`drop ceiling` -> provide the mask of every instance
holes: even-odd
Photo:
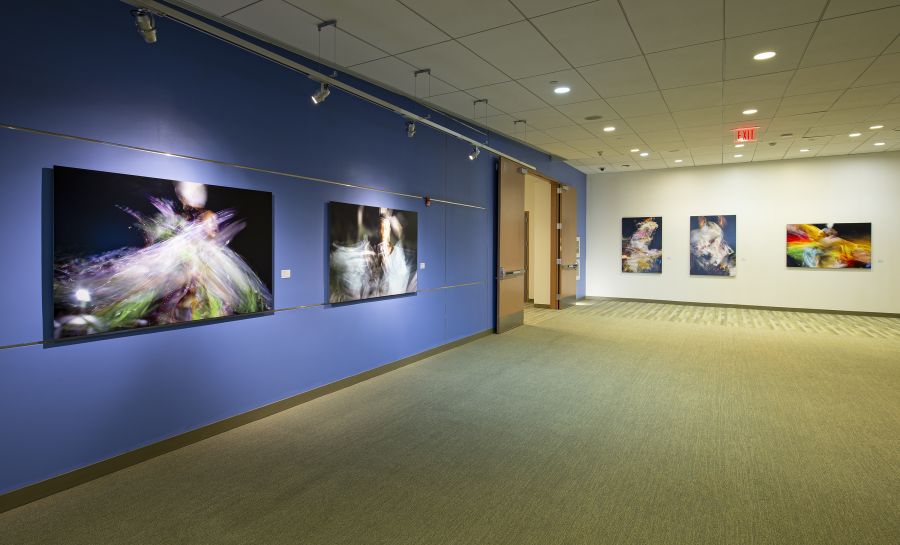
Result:
[[[888,0],[500,0],[178,0],[178,4],[360,76],[558,156],[585,173],[623,171],[900,150],[900,1]],[[759,141],[734,148],[733,128],[758,126]],[[771,59],[757,62],[752,56],[765,50],[778,53]],[[337,25],[319,30],[318,23],[336,19]],[[557,85],[570,87],[569,94],[554,94]]]

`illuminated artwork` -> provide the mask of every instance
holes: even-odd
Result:
[[[788,267],[835,269],[850,268],[871,268],[871,223],[828,223],[826,224],[788,224],[786,231],[786,259]]]
[[[690,274],[708,276],[736,276],[736,215],[720,215],[718,216],[691,216],[690,223]]]
[[[335,303],[416,292],[417,286],[417,214],[413,212],[351,204],[332,202],[329,206],[329,302]]]
[[[645,218],[622,218],[622,272],[631,273],[662,273],[662,217],[647,217]]]
[[[53,337],[64,338],[166,325],[268,311],[273,308],[272,285],[272,194],[265,192],[69,168],[54,167],[53,212]]]

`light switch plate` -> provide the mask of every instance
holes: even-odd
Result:
[[[280,272],[280,277],[283,279],[287,279],[291,278],[291,269],[282,269]]]
[[[425,262],[421,262],[420,265],[420,269],[424,270],[426,268],[426,264]]]

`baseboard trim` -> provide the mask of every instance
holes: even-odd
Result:
[[[548,304],[533,304],[534,308],[537,308],[548,309],[552,307]]]
[[[0,513],[5,512],[85,483],[242,426],[395,370],[492,334],[494,330],[488,329],[425,351],[284,399],[207,425],[66,473],[0,495]]]
[[[762,310],[811,313],[848,315],[877,317],[900,318],[900,313],[889,313],[858,311],[823,309],[818,309],[787,307],[763,306],[737,304],[709,303],[685,301],[632,298],[611,297],[595,296],[588,296],[584,299],[593,300],[601,300],[666,304],[708,307]]]

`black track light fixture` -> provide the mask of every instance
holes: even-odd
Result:
[[[480,149],[478,146],[474,146],[472,151],[468,156],[469,161],[474,161],[480,154]]]
[[[311,97],[313,104],[317,105],[325,101],[330,94],[330,88],[329,84],[322,82],[318,91],[315,92]]]
[[[416,126],[415,122],[409,119],[406,123],[406,129],[407,135],[409,138],[413,138],[415,136],[417,127]]]

